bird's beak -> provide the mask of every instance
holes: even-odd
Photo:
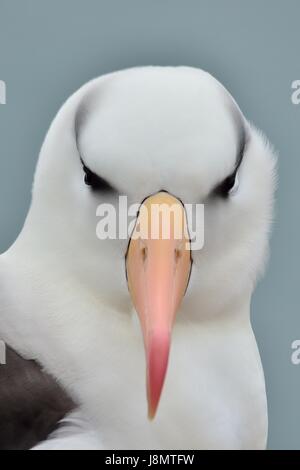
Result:
[[[192,262],[191,257],[190,243],[184,206],[178,199],[165,192],[159,192],[145,200],[141,206],[135,227],[129,244],[126,261],[128,284],[132,300],[139,317],[143,333],[146,354],[147,370],[147,390],[149,418],[154,419],[159,402],[167,369],[169,354],[172,328],[176,314],[188,285]]]

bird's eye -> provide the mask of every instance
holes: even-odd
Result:
[[[84,163],[83,161],[82,161],[84,173],[85,173],[84,180],[85,184],[90,187],[93,191],[100,191],[104,192],[113,191],[114,189],[106,180],[92,172]]]
[[[239,180],[238,175],[236,170],[235,172],[223,180],[223,182],[217,186],[214,190],[214,194],[221,197],[226,198],[230,197],[228,196],[232,196],[237,192],[239,185]]]

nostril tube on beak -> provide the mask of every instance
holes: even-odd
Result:
[[[178,262],[182,256],[182,250],[178,248],[176,248],[175,251],[175,261]]]
[[[143,262],[145,262],[147,258],[148,254],[148,249],[147,247],[144,247],[141,249],[141,253]]]

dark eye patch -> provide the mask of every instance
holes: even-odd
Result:
[[[235,184],[237,170],[226,178],[216,187],[215,188],[213,192],[214,195],[217,196],[221,197],[225,199],[229,196],[230,192],[234,186]]]
[[[234,171],[228,176],[219,184],[216,186],[212,192],[212,195],[220,197],[224,199],[228,198],[230,194],[230,192],[234,187],[236,182],[237,174],[243,160],[244,155],[245,151],[245,147],[247,142],[246,138],[244,138],[243,143],[240,149]]]
[[[216,196],[221,198],[226,199],[238,189],[239,183],[238,172],[244,158],[246,149],[250,138],[248,131],[245,125],[244,120],[238,108],[230,100],[230,107],[237,134],[237,143],[238,149],[236,157],[236,163],[232,173],[227,176],[221,183],[217,184],[215,188],[211,191],[211,196]]]
[[[93,191],[98,191],[107,192],[114,191],[114,189],[110,184],[110,183],[90,170],[85,164],[81,158],[82,166],[83,164],[83,169],[85,174],[84,179],[85,184],[90,187]]]

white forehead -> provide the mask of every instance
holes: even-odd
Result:
[[[235,164],[238,148],[238,131],[232,112],[233,103],[224,89],[214,78],[201,70],[183,67],[149,67],[128,70],[106,76],[97,83],[85,104],[84,115],[79,131],[79,147],[86,164],[94,171],[106,179],[122,193],[142,197],[164,188],[185,200],[203,196],[209,188],[231,172]]]

